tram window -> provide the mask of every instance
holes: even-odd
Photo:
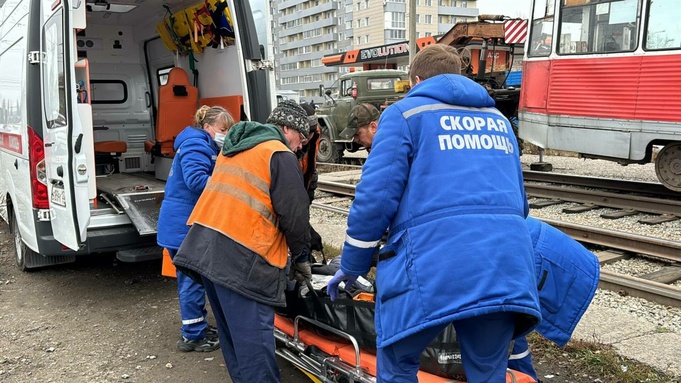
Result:
[[[529,57],[541,57],[550,55],[552,45],[553,23],[553,19],[555,4],[555,0],[534,0],[533,5],[533,20],[530,35],[530,46],[528,52]]]
[[[607,2],[601,2],[596,4],[582,0],[564,0],[560,15],[561,19],[559,34],[558,53],[563,54],[608,53],[632,51],[636,49],[638,32],[638,17],[640,5],[640,0],[622,0]]]
[[[681,25],[678,21],[681,17],[681,3],[677,0],[649,0],[647,23],[645,34],[645,49],[650,50],[658,50],[681,49]]]
[[[532,25],[531,38],[531,45],[528,54],[531,57],[538,57],[547,56],[551,54],[553,22],[553,18],[534,21]]]

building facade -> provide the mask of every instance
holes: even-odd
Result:
[[[320,94],[320,84],[325,89],[334,88],[339,75],[350,68],[326,67],[320,62],[323,56],[350,50],[405,41],[409,35],[409,24],[408,5],[405,0],[294,0],[278,1],[270,0],[274,49],[276,86],[277,90],[291,90],[299,92],[301,101],[324,101]],[[416,0],[416,37],[432,36],[443,34],[458,22],[476,20],[479,13],[475,0],[462,1],[458,0]]]

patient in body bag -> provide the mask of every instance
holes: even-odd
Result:
[[[342,331],[354,337],[363,350],[372,353],[376,352],[376,335],[374,321],[375,304],[374,299],[375,286],[373,280],[360,276],[351,288],[340,284],[340,296],[332,302],[326,291],[327,284],[340,267],[340,256],[326,263],[312,265],[312,277],[308,286],[300,286],[293,281],[286,292],[287,308],[277,310],[278,314],[291,318],[301,315],[313,319]],[[449,378],[464,379],[463,368],[455,331],[451,324],[425,349],[421,356],[421,370],[436,375]],[[334,341],[348,343],[347,339],[314,327],[307,328]]]

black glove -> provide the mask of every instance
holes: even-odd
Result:
[[[311,225],[310,227],[310,233],[311,237],[310,244],[310,249],[312,250],[319,251],[323,251],[323,246],[322,237],[315,230]]]
[[[310,262],[309,260],[310,256],[310,252],[309,248],[305,247],[300,253],[300,254],[293,259],[290,273],[289,277],[293,280],[294,279],[300,283],[301,285],[305,285],[307,281],[311,280],[312,275]]]

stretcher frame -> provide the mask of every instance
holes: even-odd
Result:
[[[292,320],[275,314],[274,333],[277,343],[276,354],[291,363],[305,373],[314,383],[338,383],[342,376],[350,382],[363,383],[376,383],[376,358],[373,354],[362,351],[354,337],[342,331],[307,317],[299,316]],[[465,382],[437,376],[423,371],[418,371],[418,383],[465,383]],[[536,381],[524,373],[508,369],[506,379],[506,383],[530,383]],[[313,331],[300,326],[302,321],[348,340],[349,344],[331,340]]]

